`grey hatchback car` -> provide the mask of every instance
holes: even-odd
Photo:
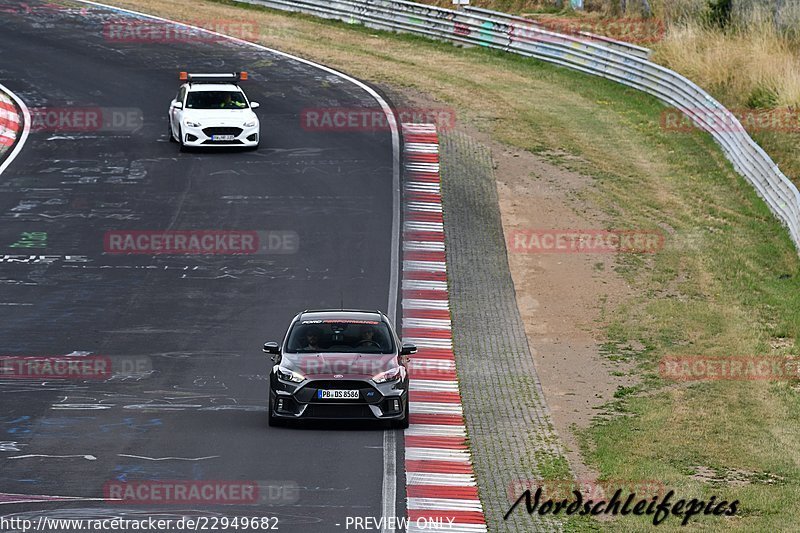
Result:
[[[409,423],[407,356],[417,352],[414,344],[402,344],[388,318],[381,311],[349,310],[305,310],[294,317],[281,344],[274,342],[264,343],[263,350],[274,362],[270,376],[268,419],[271,427],[291,420],[326,419],[386,421],[396,428],[407,428]]]

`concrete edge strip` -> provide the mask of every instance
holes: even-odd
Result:
[[[9,166],[21,151],[29,135],[31,122],[29,110],[22,100],[2,84],[0,84],[0,175]]]
[[[408,519],[407,532],[412,533],[430,530],[437,527],[452,533],[486,533],[487,529],[484,511],[479,496],[470,452],[466,439],[466,430],[452,347],[451,317],[448,298],[444,231],[440,187],[438,134],[434,125],[403,123],[402,128],[404,143],[405,178],[404,183],[404,251],[402,277],[402,292],[403,340],[417,344],[419,352],[411,357],[408,367],[410,376],[409,406],[410,410],[410,426],[405,432],[405,460]]]

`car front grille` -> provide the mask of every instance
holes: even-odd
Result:
[[[208,127],[203,129],[203,132],[206,136],[210,137],[214,135],[233,135],[237,137],[244,131],[240,128],[232,127]]]
[[[309,404],[303,415],[304,417],[323,418],[375,418],[372,412],[368,406],[363,404],[348,405],[338,404]]]
[[[244,143],[240,140],[224,141],[222,141],[205,140],[203,143],[205,145],[241,145]]]
[[[316,380],[309,383],[308,386],[318,389],[346,390],[370,388],[372,387],[365,381],[350,380]]]

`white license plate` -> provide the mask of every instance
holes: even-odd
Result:
[[[318,398],[323,399],[359,399],[359,390],[328,390],[318,389]]]
[[[235,139],[235,135],[212,135],[212,140],[215,141],[231,141]]]

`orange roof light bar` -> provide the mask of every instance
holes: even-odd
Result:
[[[197,83],[235,83],[239,81],[248,79],[248,73],[244,71],[228,73],[190,73],[185,71],[181,71],[179,76],[180,82]]]

